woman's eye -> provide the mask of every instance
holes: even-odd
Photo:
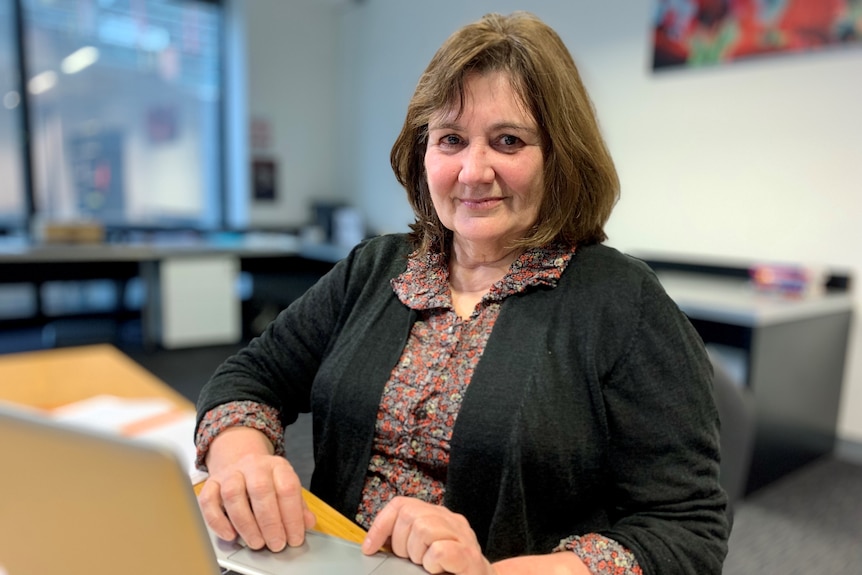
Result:
[[[456,146],[461,143],[461,139],[458,135],[450,134],[441,138],[441,144],[445,146]]]
[[[517,136],[509,135],[502,135],[498,140],[502,146],[507,147],[512,147],[517,145],[522,141]]]

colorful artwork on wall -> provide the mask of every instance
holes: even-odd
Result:
[[[653,26],[653,70],[721,64],[779,53],[812,51],[839,45],[853,44],[862,47],[862,0],[657,0]]]

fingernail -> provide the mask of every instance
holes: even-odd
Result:
[[[259,550],[266,546],[266,542],[262,538],[260,539],[255,538],[250,540],[248,539],[245,540],[246,546],[254,550]]]
[[[372,545],[370,538],[365,538],[362,544],[361,549],[363,553],[368,554],[369,554],[373,552]]]

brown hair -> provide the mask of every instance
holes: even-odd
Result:
[[[448,251],[451,234],[440,222],[431,200],[424,168],[424,156],[427,143],[429,120],[440,111],[463,106],[465,78],[472,73],[505,72],[511,76],[512,86],[539,126],[544,162],[545,193],[536,224],[528,235],[515,245],[526,248],[542,246],[558,240],[573,246],[601,242],[607,238],[603,228],[619,196],[619,182],[615,167],[600,132],[593,107],[571,55],[556,32],[535,16],[526,12],[515,12],[510,15],[488,14],[452,34],[436,53],[420,78],[408,108],[403,127],[391,150],[390,161],[397,180],[405,189],[416,218],[409,235],[415,249],[424,254],[431,249]]]

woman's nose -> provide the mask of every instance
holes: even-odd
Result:
[[[474,186],[486,183],[493,182],[495,175],[491,163],[490,151],[486,146],[474,144],[472,144],[464,150],[463,161],[459,177],[459,181],[463,184],[469,186]]]

